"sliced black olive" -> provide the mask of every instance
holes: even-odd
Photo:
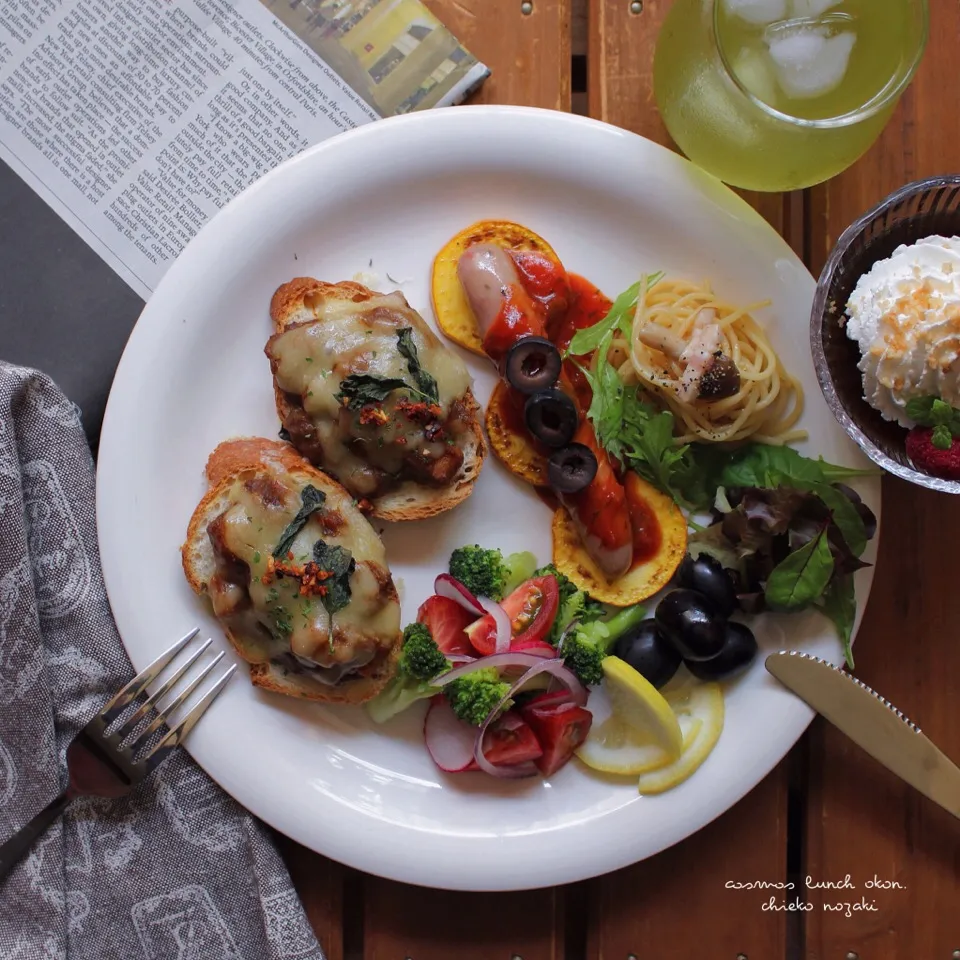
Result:
[[[656,608],[655,619],[662,632],[676,646],[685,661],[709,660],[721,652],[725,639],[725,620],[713,603],[701,594],[689,589],[675,589],[666,594]]]
[[[596,456],[590,448],[583,444],[572,443],[567,446],[554,452],[548,460],[548,479],[551,486],[560,493],[576,493],[589,485],[596,475],[598,467]]]
[[[614,654],[633,668],[658,689],[665,685],[675,674],[681,662],[681,656],[677,649],[663,636],[654,619],[646,619],[618,639],[614,647]]]
[[[724,643],[719,655],[707,661],[687,661],[687,667],[693,675],[702,680],[719,680],[729,678],[743,670],[753,662],[758,650],[757,640],[751,630],[743,624],[731,621],[727,623]]]
[[[525,422],[530,432],[545,445],[552,447],[563,447],[571,441],[577,429],[579,420],[577,408],[572,399],[563,391],[556,389],[549,389],[530,395],[526,401],[524,411]]]
[[[561,358],[558,348],[551,342],[545,338],[530,336],[518,340],[508,351],[504,359],[502,372],[509,384],[522,393],[531,394],[548,388],[554,385],[560,373],[561,367]]]
[[[741,376],[739,370],[733,360],[721,353],[716,353],[709,365],[700,377],[698,389],[698,399],[713,401],[727,398],[735,395],[740,390],[741,382]]]
[[[694,558],[687,553],[678,570],[677,581],[680,586],[699,592],[713,602],[722,616],[729,617],[737,608],[737,600],[734,582],[723,566],[716,558],[704,553]]]

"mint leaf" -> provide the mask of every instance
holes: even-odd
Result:
[[[951,449],[953,436],[950,428],[947,424],[940,423],[934,427],[931,437],[931,442],[934,447],[941,450],[947,450]]]
[[[301,490],[301,508],[284,530],[273,552],[273,558],[278,559],[285,558],[291,547],[296,537],[306,524],[309,517],[323,506],[326,498],[326,493],[309,484]]]
[[[947,426],[952,422],[955,413],[952,407],[948,404],[938,399],[934,399],[931,405],[929,417],[933,425],[938,426],[942,425]]]
[[[938,401],[934,396],[912,398],[906,403],[905,411],[908,417],[912,420],[921,425],[931,426],[933,425],[930,419],[933,404]]]
[[[398,330],[398,352],[408,361],[408,369],[422,395],[429,403],[439,404],[439,393],[436,379],[421,366],[416,346],[412,339],[412,327],[405,327]]]
[[[822,529],[812,540],[786,557],[769,575],[765,588],[765,596],[770,608],[786,611],[800,610],[820,599],[826,589],[834,570],[834,561],[826,536],[826,530]]]
[[[852,632],[856,616],[856,600],[853,576],[846,576],[832,579],[817,606],[834,624],[841,640],[847,665],[852,670],[855,666],[851,646]]]

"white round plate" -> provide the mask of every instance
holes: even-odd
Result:
[[[226,649],[215,619],[184,581],[178,552],[190,516],[204,490],[204,461],[218,442],[235,435],[276,436],[278,427],[264,345],[269,334],[268,303],[277,286],[297,275],[343,281],[362,271],[378,274],[433,323],[427,284],[433,256],[453,234],[480,218],[504,218],[525,223],[552,243],[568,270],[588,276],[613,298],[646,270],[711,281],[719,295],[736,302],[772,301],[760,314],[785,364],[806,386],[804,424],[813,439],[804,449],[838,463],[865,463],[820,398],[805,335],[815,282],[783,240],[746,204],[718,182],[664,148],[616,128],[562,113],[518,108],[469,107],[439,110],[378,122],[327,141],[280,166],[223,209],[193,240],[159,285],[130,337],[111,392],[100,444],[98,482],[99,539],[108,594],[126,649],[138,670],[196,623]],[[572,762],[549,781],[502,782],[480,775],[443,776],[422,747],[420,708],[376,729],[359,708],[330,708],[256,691],[238,676],[189,738],[189,750],[210,775],[255,815],[315,851],[376,875],[424,885],[467,890],[506,890],[552,885],[587,878],[650,856],[692,834],[736,802],[775,766],[808,726],[812,712],[767,675],[760,656],[749,673],[726,690],[726,726],[714,753],[689,781],[660,797],[639,797],[634,781],[612,782]],[[534,551],[544,563],[550,559],[549,510],[490,456],[470,500],[441,518],[384,529],[391,567],[400,584],[404,619],[411,620],[454,547],[467,543]],[[840,647],[827,622],[812,613],[757,625],[764,651],[796,646],[838,663]],[[493,366],[465,353],[479,401],[486,403],[494,383]],[[879,482],[858,485],[879,513]],[[861,610],[870,585],[869,569],[858,576]]]

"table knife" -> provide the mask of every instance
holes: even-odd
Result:
[[[796,651],[782,651],[766,657],[766,668],[772,675],[888,769],[955,816],[960,819],[960,769],[924,735],[918,727],[878,693],[841,669],[819,658]]]

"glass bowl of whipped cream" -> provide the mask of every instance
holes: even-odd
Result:
[[[941,492],[960,493],[960,174],[913,182],[892,194],[843,232],[820,277],[811,314],[811,347],[819,384],[830,408],[847,433],[878,466],[903,479]]]

